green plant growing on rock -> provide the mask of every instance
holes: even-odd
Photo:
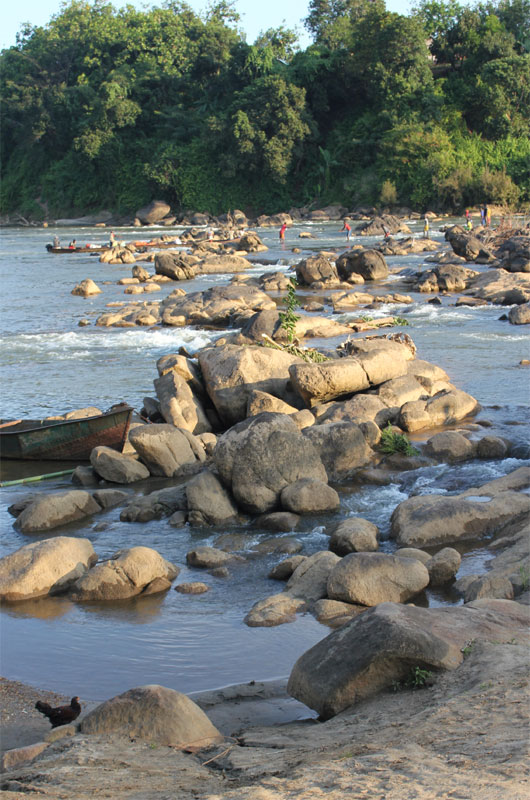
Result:
[[[431,684],[434,675],[432,671],[424,669],[419,666],[413,666],[410,670],[406,677],[402,681],[394,680],[392,683],[392,688],[394,692],[406,689],[419,689]]]
[[[387,455],[391,455],[396,453],[408,456],[418,455],[419,451],[411,445],[410,441],[406,435],[394,431],[390,423],[388,423],[387,427],[382,430],[379,446],[380,450]]]
[[[395,315],[394,320],[395,325],[404,326],[409,326],[410,322],[405,318],[397,316],[396,317]]]
[[[300,318],[295,312],[295,310],[299,305],[298,299],[296,293],[297,282],[295,278],[290,278],[289,286],[285,300],[286,310],[279,313],[280,325],[287,333],[288,342],[293,343],[295,334],[296,323]]]

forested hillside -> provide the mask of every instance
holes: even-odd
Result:
[[[16,45],[0,53],[2,181],[1,210],[39,217],[46,202],[51,214],[77,213],[106,208],[120,212],[132,211],[154,197],[163,197],[176,208],[218,213],[233,208],[269,213],[312,202],[352,205],[398,202],[416,207],[455,208],[485,200],[518,205],[530,202],[530,0],[501,0],[463,7],[455,0],[422,0],[409,17],[387,12],[383,0],[310,0],[306,24],[314,43],[300,51],[294,32],[281,27],[264,32],[253,46],[244,42],[232,4],[221,0],[200,17],[184,3],[167,0],[157,9],[141,12],[130,6],[118,10],[104,1],[72,0],[47,26],[23,29]]]

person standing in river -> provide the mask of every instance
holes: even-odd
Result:
[[[287,228],[287,224],[285,223],[284,222],[280,229],[279,234],[279,238],[282,243],[285,239],[285,232]]]
[[[424,239],[428,239],[430,238],[429,231],[429,221],[427,217],[426,216],[424,220],[423,237]]]
[[[346,231],[347,239],[348,242],[350,239],[351,231],[351,227],[348,222],[347,218],[344,222],[343,229],[342,227],[341,232]]]

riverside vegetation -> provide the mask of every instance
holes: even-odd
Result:
[[[3,105],[1,142],[3,170],[0,209],[5,215],[17,212],[36,220],[67,213],[111,208],[116,213],[126,213],[156,196],[164,196],[174,209],[219,213],[229,208],[268,213],[307,203],[383,204],[461,209],[481,201],[523,205],[530,200],[530,0],[499,0],[463,6],[455,0],[420,0],[408,17],[387,11],[383,0],[310,0],[305,25],[314,41],[303,51],[294,32],[282,26],[264,31],[251,46],[244,40],[233,3],[221,0],[199,16],[185,3],[165,0],[160,8],[141,11],[129,6],[118,9],[103,0],[66,2],[44,27],[25,25],[17,36],[17,43],[0,54],[0,76]]]

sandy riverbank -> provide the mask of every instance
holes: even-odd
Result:
[[[437,676],[433,686],[417,691],[385,692],[344,712],[326,723],[298,718],[303,707],[294,708],[281,684],[247,684],[214,693],[202,693],[202,703],[209,716],[227,737],[225,744],[197,755],[112,736],[78,735],[53,743],[34,761],[1,776],[6,798],[21,800],[25,795],[84,800],[100,797],[145,800],[168,798],[183,800],[299,800],[362,798],[393,800],[421,800],[446,799],[522,800],[528,796],[528,643],[514,641],[509,644],[475,643],[460,668]],[[35,720],[31,709],[36,698],[63,699],[10,681],[0,681],[4,733],[21,744],[47,728],[47,720]]]

